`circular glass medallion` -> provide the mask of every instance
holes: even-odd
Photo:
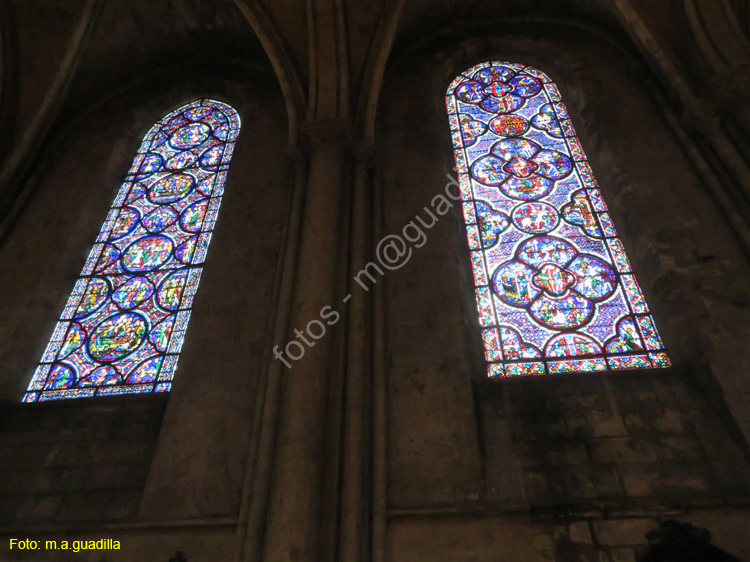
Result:
[[[493,155],[489,155],[478,159],[471,165],[471,174],[474,179],[486,185],[493,186],[498,186],[504,182],[508,177],[503,168],[505,164],[504,160]]]
[[[210,127],[203,123],[191,123],[175,131],[169,140],[169,144],[174,148],[181,150],[187,149],[198,145],[205,141],[209,136],[211,132]]]
[[[90,279],[82,296],[73,318],[79,318],[90,314],[99,308],[109,295],[109,286],[106,280],[102,278],[95,277]]]
[[[114,246],[110,244],[105,244],[99,257],[96,268],[96,272],[102,272],[114,263],[116,262],[120,254],[118,249]]]
[[[68,388],[73,386],[75,382],[75,370],[70,365],[59,363],[52,366],[48,375],[44,390],[50,390]]]
[[[217,145],[205,151],[200,157],[200,165],[205,168],[209,169],[213,169],[220,164],[224,150],[224,145]]]
[[[129,384],[134,384],[152,382],[156,380],[159,369],[163,360],[163,357],[157,356],[144,361],[129,375],[126,381]]]
[[[578,333],[565,333],[552,337],[547,344],[545,350],[545,354],[550,357],[559,357],[589,355],[600,354],[602,350],[595,340],[586,335]]]
[[[110,236],[110,240],[115,240],[124,236],[131,232],[137,224],[140,217],[139,213],[136,209],[129,207],[123,207],[118,214],[113,226]]]
[[[139,167],[136,179],[143,179],[160,170],[164,163],[163,157],[157,153],[150,153],[145,155]]]
[[[96,369],[88,375],[82,378],[78,386],[80,387],[99,386],[112,385],[120,382],[119,376],[114,368],[110,366],[103,366]]]
[[[197,236],[193,236],[193,237],[189,239],[176,248],[175,252],[175,256],[181,261],[186,264],[189,264],[193,256],[194,251],[196,246]]]
[[[164,206],[156,209],[147,215],[141,220],[146,229],[153,233],[161,232],[173,224],[177,218],[177,214],[171,207]]]
[[[196,190],[203,195],[208,197],[212,193],[216,176],[217,175],[213,174],[200,181],[198,185],[196,186]]]
[[[190,191],[194,184],[194,178],[187,174],[174,174],[163,178],[154,183],[150,188],[148,193],[148,197],[150,201],[156,204],[164,204],[176,202],[186,196]]]
[[[180,270],[165,277],[159,285],[157,291],[157,303],[163,308],[167,310],[176,310],[179,305],[188,273],[188,270]]]
[[[154,149],[164,144],[168,138],[164,132],[160,131],[155,134],[152,138],[150,145],[149,144],[150,149]]]
[[[555,298],[551,295],[543,294],[531,304],[528,310],[533,318],[543,326],[558,330],[577,328],[587,322],[593,314],[594,306],[588,299],[571,292],[560,298]]]
[[[150,340],[157,350],[163,352],[167,352],[167,347],[171,334],[176,316],[171,315],[151,329]]]
[[[500,187],[501,191],[510,198],[524,200],[533,200],[541,198],[549,194],[554,184],[548,179],[537,175],[532,177],[520,178],[513,176],[509,177]]]
[[[208,204],[208,200],[204,199],[193,204],[186,208],[182,213],[180,217],[180,223],[183,229],[188,232],[200,232],[201,228]]]
[[[474,81],[466,81],[456,88],[455,93],[458,99],[466,103],[470,103],[475,104],[480,102],[484,96],[483,90],[484,86],[480,82]]]
[[[115,315],[101,322],[94,330],[90,337],[88,344],[89,355],[96,360],[106,362],[118,360],[129,355],[135,351],[145,339],[148,325],[146,319],[140,314],[131,312]]]
[[[86,336],[86,333],[79,324],[73,323],[70,327],[63,345],[58,354],[58,359],[62,359],[66,357],[81,346],[85,340]]]
[[[185,112],[185,116],[192,121],[199,121],[210,115],[212,112],[212,108],[204,106],[200,106],[191,109]]]
[[[183,152],[179,153],[171,158],[166,162],[166,167],[172,170],[177,170],[185,168],[194,164],[197,158],[192,152],[188,151]]]
[[[135,307],[150,297],[154,290],[154,286],[147,278],[139,276],[129,280],[118,288],[113,295],[113,299],[122,309],[130,309]]]
[[[497,134],[503,136],[515,136],[523,134],[529,127],[527,120],[520,116],[516,115],[502,115],[489,122],[490,129]]]
[[[536,234],[546,233],[555,229],[559,223],[559,216],[557,210],[552,206],[546,203],[540,202],[527,202],[519,205],[513,209],[511,216],[512,221],[517,228],[525,233]]]
[[[121,262],[124,269],[130,272],[139,272],[152,270],[159,267],[169,260],[173,247],[172,239],[168,237],[157,235],[142,238],[136,241],[127,248],[124,253]]]
[[[230,138],[230,130],[229,125],[225,124],[220,126],[215,129],[214,134],[218,139],[225,141],[230,140],[235,140]]]

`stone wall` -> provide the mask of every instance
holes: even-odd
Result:
[[[647,552],[648,545],[645,535],[658,527],[658,519],[651,517],[632,517],[602,520],[582,519],[565,524],[541,524],[515,517],[490,516],[478,517],[445,516],[438,518],[421,518],[416,516],[400,518],[390,525],[388,539],[388,560],[395,562],[422,560],[437,562],[469,559],[473,562],[491,562],[505,559],[523,562],[553,561],[604,562],[634,562]],[[750,559],[750,546],[744,536],[750,518],[746,510],[715,509],[677,514],[693,521],[696,526],[711,528],[711,543],[741,560]]]
[[[163,81],[131,84],[123,93],[70,116],[68,128],[56,131],[56,139],[41,157],[24,211],[0,251],[0,262],[14,265],[0,275],[0,366],[0,400],[3,470],[11,471],[3,481],[2,524],[50,524],[56,522],[215,518],[237,516],[261,368],[271,346],[268,326],[274,310],[273,296],[277,263],[290,189],[286,167],[286,131],[283,102],[274,82],[263,71],[229,68],[218,70],[221,80],[209,71],[196,77],[163,76]],[[166,113],[199,97],[212,97],[232,104],[242,115],[243,123],[176,374],[172,392],[165,396],[105,398],[22,406],[18,404],[123,177],[147,129]],[[229,78],[238,73],[246,75],[242,81]]]
[[[150,396],[139,399],[118,399],[7,406],[0,411],[0,525],[16,527],[27,524],[99,522],[134,518],[137,514],[166,404],[164,396]]]
[[[401,270],[387,274],[388,493],[392,560],[493,559],[587,559],[632,560],[658,517],[694,506],[746,505],[750,495],[750,472],[746,440],[734,419],[747,411],[747,392],[726,392],[742,381],[747,344],[747,262],[667,123],[633,54],[592,34],[566,32],[564,27],[516,26],[521,37],[487,35],[472,41],[456,31],[404,56],[385,78],[380,126],[380,171],[385,213],[384,234],[401,231],[444,188],[453,163],[442,92],[458,72],[482,60],[504,60],[537,66],[557,83],[674,364],[669,370],[557,376],[536,379],[486,380],[473,296],[471,271],[459,207],[455,207],[426,233],[427,241]],[[570,528],[522,526],[529,513],[534,521],[569,522]],[[460,520],[461,532],[446,531],[451,514]],[[748,515],[740,509],[726,513],[735,523]],[[490,532],[492,516],[505,523]],[[417,540],[421,528],[430,539]],[[527,543],[539,544],[539,553]]]
[[[230,559],[244,548],[247,559],[300,560],[370,559],[377,562],[530,561],[633,562],[646,550],[645,534],[667,517],[709,528],[718,547],[748,560],[750,398],[746,377],[750,363],[750,265],[725,216],[712,197],[694,154],[710,144],[671,111],[672,103],[622,29],[610,34],[615,19],[600,2],[496,2],[448,3],[468,18],[486,15],[454,25],[447,7],[408,2],[389,59],[389,19],[369,4],[367,24],[357,27],[357,58],[376,61],[344,80],[341,61],[315,57],[343,53],[340,44],[306,42],[304,13],[282,3],[272,9],[295,30],[288,44],[304,54],[296,63],[284,46],[282,26],[263,36],[263,48],[275,47],[275,76],[268,63],[240,63],[216,54],[242,42],[235,59],[252,60],[261,43],[238,14],[243,2],[224,4],[227,28],[215,27],[205,36],[202,18],[189,19],[178,37],[190,37],[191,55],[161,33],[171,20],[163,17],[139,46],[138,60],[157,59],[158,45],[173,53],[175,63],[120,84],[129,71],[121,44],[135,32],[119,21],[117,4],[110,5],[77,83],[72,85],[18,200],[19,214],[0,250],[0,539],[121,540],[120,552],[64,553],[66,559],[166,561],[181,550],[188,561]],[[405,266],[385,273],[367,293],[347,277],[372,258],[378,235],[399,232],[444,190],[454,162],[443,94],[455,74],[488,58],[535,65],[556,80],[674,365],[666,370],[487,380],[462,216],[456,205],[437,221]],[[174,108],[204,95],[228,102],[244,119],[172,391],[166,396],[125,397],[26,405],[18,403],[141,138],[152,123]],[[274,334],[290,337],[349,281],[353,294],[340,323],[289,373],[270,357]],[[332,41],[332,4],[312,2],[318,39]],[[2,547],[0,560],[57,560],[59,552],[11,552]],[[359,130],[378,106],[373,154]],[[348,96],[361,85],[363,105],[350,117]],[[203,50],[218,35],[226,36],[222,48]],[[286,111],[299,110],[299,122],[286,123]],[[377,67],[388,61],[382,88]],[[430,27],[439,21],[451,25],[440,32]],[[363,48],[382,43],[383,52]]]

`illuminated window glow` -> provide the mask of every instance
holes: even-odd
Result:
[[[200,100],[184,106],[167,115],[148,132],[116,197],[24,397],[25,402],[108,395],[169,391],[174,374],[207,250],[220,205],[227,173],[240,123],[237,113],[228,105],[210,100]]]
[[[539,70],[513,63],[485,62],[465,71],[450,84],[446,98],[473,272],[489,377],[664,367],[670,366],[663,345],[556,86]]]

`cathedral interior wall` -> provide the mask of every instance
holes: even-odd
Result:
[[[123,549],[105,553],[109,560],[164,561],[184,550],[188,561],[263,558],[264,552],[281,552],[303,534],[310,550],[290,549],[288,559],[332,559],[346,531],[359,525],[362,559],[395,562],[484,560],[634,562],[646,551],[646,534],[665,519],[676,518],[711,530],[713,543],[741,559],[750,559],[746,529],[750,527],[750,393],[747,389],[750,290],[748,258],[708,188],[694,154],[702,152],[713,166],[719,158],[647,63],[603,4],[582,1],[582,18],[567,17],[572,2],[536,2],[540,17],[525,2],[507,2],[504,19],[482,1],[445,5],[409,2],[376,99],[377,124],[371,148],[352,116],[316,120],[312,112],[289,124],[293,85],[324,109],[348,104],[320,85],[337,80],[340,68],[307,45],[305,12],[281,2],[266,13],[288,20],[289,53],[280,48],[272,62],[299,82],[282,90],[269,62],[247,65],[236,62],[284,36],[281,24],[261,40],[237,22],[237,5],[225,5],[221,17],[234,27],[214,27],[206,37],[228,36],[216,52],[251,34],[237,59],[155,69],[98,97],[129,68],[108,69],[105,80],[92,71],[112,54],[125,58],[118,41],[134,32],[121,14],[130,4],[110,4],[96,38],[106,46],[87,59],[20,191],[21,209],[0,247],[0,541],[21,537],[44,540],[120,539]],[[673,364],[671,369],[487,379],[463,219],[459,205],[437,211],[455,172],[443,92],[458,73],[486,59],[524,63],[547,73],[559,88]],[[75,401],[19,403],[143,135],[164,113],[202,96],[231,104],[243,119],[223,198],[171,393]],[[302,318],[318,293],[304,290],[311,281],[334,293],[346,285],[358,293],[358,317],[349,310],[306,360],[317,402],[293,386],[295,369],[278,379],[279,395],[267,391],[275,332],[290,318]],[[365,246],[373,253],[381,235],[401,233],[410,222],[423,232],[403,266],[387,271],[366,291],[345,277],[363,265],[351,258]],[[385,33],[373,6],[350,17],[361,32],[351,53],[361,61],[375,60],[367,33]],[[323,266],[311,274],[300,266],[328,256],[304,254],[305,248],[323,248],[334,231],[341,237],[331,279]],[[274,442],[309,419],[321,421],[310,443]],[[166,57],[181,50],[159,37],[172,23],[163,16],[148,40]],[[174,35],[203,57],[198,19]],[[42,96],[37,92],[20,104],[14,142]],[[0,550],[0,560],[53,560],[54,553]],[[322,485],[311,493],[321,513],[293,512],[312,481]],[[311,214],[330,197],[338,225],[321,224]],[[48,85],[41,63],[21,84],[25,92]],[[360,433],[348,434],[353,394],[362,410]],[[376,74],[356,69],[352,90],[378,81]],[[296,522],[304,530],[288,542],[281,522]],[[377,481],[381,438],[385,448],[385,484]],[[671,9],[655,10],[649,25],[663,26]],[[385,535],[377,538],[378,508],[385,502]],[[62,9],[59,32],[73,27],[73,13]],[[692,56],[700,50],[683,36],[678,52]],[[253,459],[261,435],[268,438],[267,457]],[[57,39],[25,56],[39,58],[63,40]],[[76,560],[101,560],[101,551],[78,552]],[[42,31],[54,23],[53,8],[37,24]],[[703,63],[691,69],[694,79],[710,71]],[[385,401],[379,404],[376,385],[385,379]],[[21,10],[17,21],[31,25],[30,10]],[[442,31],[430,25],[437,20],[452,23]],[[361,481],[341,492],[354,473]],[[293,210],[293,191],[302,198]]]
[[[5,366],[0,391],[5,404],[0,439],[3,446],[0,504],[0,519],[5,526],[103,523],[126,520],[179,520],[210,517],[237,517],[262,359],[269,347],[276,267],[290,192],[286,168],[286,127],[283,103],[274,80],[256,69],[244,80],[225,79],[208,88],[199,80],[162,89],[137,85],[86,111],[65,131],[60,133],[53,148],[44,154],[32,196],[1,251],[0,261],[14,265],[4,270],[0,300],[2,323],[0,362]],[[204,96],[232,104],[244,119],[226,185],[226,189],[198,292],[172,392],[168,395],[124,396],[105,401],[53,402],[14,406],[20,399],[91,246],[148,127],[177,106]]]
[[[592,529],[583,542],[592,549],[645,543],[644,534],[658,517],[705,505],[705,518],[726,516],[737,523],[747,516],[744,510],[710,511],[717,504],[742,505],[749,496],[747,454],[743,437],[729,410],[742,417],[748,394],[744,393],[728,406],[721,388],[741,384],[742,363],[736,363],[748,334],[745,326],[747,262],[669,125],[652,91],[657,87],[636,56],[596,33],[541,25],[533,33],[499,36],[488,33],[481,40],[441,37],[396,61],[384,79],[379,126],[379,166],[384,204],[384,233],[397,232],[418,216],[431,221],[424,209],[445,186],[454,166],[442,93],[455,74],[483,60],[517,61],[541,69],[557,84],[675,366],[668,371],[610,373],[603,375],[570,374],[536,380],[486,380],[461,211],[457,204],[426,233],[427,243],[414,251],[407,267],[387,274],[388,495],[392,560],[488,559],[513,552],[516,559],[553,559],[568,541],[581,542],[577,529]],[[606,525],[621,525],[628,538],[595,537]],[[517,529],[524,512],[548,524]],[[552,520],[572,520],[569,528],[555,527]]]

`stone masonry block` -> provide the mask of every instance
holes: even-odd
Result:
[[[629,435],[622,418],[618,415],[608,411],[589,411],[587,415],[593,429],[593,433],[594,437],[622,436]]]
[[[27,445],[5,448],[0,456],[0,470],[8,469],[10,470],[27,469],[41,465],[44,461],[47,451],[46,443],[37,445]]]
[[[594,538],[597,543],[606,546],[617,546],[642,545],[648,543],[644,535],[656,527],[656,523],[647,519],[622,519],[620,520],[602,520],[593,522]]]
[[[655,421],[655,426],[659,431],[666,432],[681,433],[683,430],[683,417],[681,413],[672,409],[666,409],[663,415],[656,418]]]
[[[73,492],[68,493],[55,518],[60,522],[77,521],[98,521],[104,519],[120,519],[133,516],[138,508],[141,496],[141,490],[102,490],[98,491]]]
[[[589,523],[586,521],[582,521],[571,524],[569,527],[569,535],[571,540],[575,543],[593,544]]]
[[[584,413],[576,411],[574,412],[567,412],[565,415],[565,419],[569,436],[582,439],[588,438],[593,434],[593,430],[590,421]]]
[[[24,499],[19,507],[16,516],[17,522],[47,522],[53,520],[62,502],[62,494],[33,497]]]
[[[635,550],[627,548],[614,548],[610,550],[610,555],[612,562],[636,562]]]
[[[628,437],[612,437],[598,440],[592,444],[591,455],[593,463],[608,464],[620,464],[638,462],[655,462],[658,457],[656,447],[649,443]]]
[[[649,496],[653,493],[654,485],[654,478],[646,474],[627,474],[622,477],[623,486],[627,495],[635,497],[645,497]]]
[[[651,426],[645,417],[639,414],[632,413],[624,414],[624,423],[626,428],[630,434],[635,434],[649,430]]]

